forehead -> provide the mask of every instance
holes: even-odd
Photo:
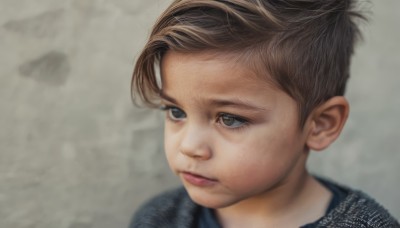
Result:
[[[246,85],[257,85],[261,84],[275,89],[275,85],[268,73],[259,71],[259,67],[256,67],[257,64],[241,55],[234,53],[212,51],[208,51],[192,53],[185,53],[169,51],[162,58],[160,67],[161,71],[161,78],[164,89],[170,78],[175,80],[177,76],[181,81],[195,79],[202,82],[202,84],[210,86],[215,83],[210,82],[222,81],[226,79],[230,81],[235,81],[239,80],[246,83]]]
[[[256,72],[243,63],[235,56],[231,54],[211,53],[207,52],[197,53],[187,53],[167,52],[164,56],[161,63],[162,93],[188,103],[201,102],[205,102],[217,99],[227,100],[238,99],[244,100],[252,103],[258,106],[266,104],[272,105],[277,102],[278,98],[283,92],[275,86],[268,80],[256,74]]]

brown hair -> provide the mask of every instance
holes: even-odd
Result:
[[[156,68],[159,64],[165,52],[169,50],[188,53],[195,53],[205,51],[211,51],[236,54],[242,61],[252,67],[261,76],[265,76],[299,103],[300,125],[303,125],[309,113],[316,107],[331,97],[344,95],[346,84],[349,74],[350,58],[353,52],[354,43],[361,34],[353,19],[358,18],[365,19],[361,14],[353,10],[354,0],[282,0],[278,1],[268,0],[175,0],[156,22],[149,39],[138,59],[135,66],[132,79],[132,95],[137,104],[138,98],[151,107],[157,106],[161,89],[156,76]]]

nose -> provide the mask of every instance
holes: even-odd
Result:
[[[187,125],[185,130],[182,132],[182,136],[179,149],[181,153],[189,157],[199,160],[209,160],[212,156],[212,152],[210,144],[211,137],[207,127],[203,127],[194,125]]]

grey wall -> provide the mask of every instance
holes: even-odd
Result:
[[[134,59],[141,48],[157,15],[163,10],[169,1],[163,0],[142,1],[136,0],[91,1],[73,0],[58,1],[48,0],[0,0],[0,227],[31,228],[87,228],[126,227],[133,211],[147,198],[178,183],[168,170],[162,153],[162,120],[158,112],[133,108],[130,99],[130,80]],[[350,119],[340,140],[327,151],[313,154],[310,163],[310,170],[364,190],[386,206],[396,217],[400,219],[400,199],[398,191],[400,184],[399,162],[400,118],[400,79],[397,74],[400,69],[400,31],[398,26],[400,2],[395,0],[374,1],[372,20],[365,28],[365,43],[358,48],[353,67],[348,96],[352,106]]]

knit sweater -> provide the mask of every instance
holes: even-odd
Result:
[[[191,228],[196,227],[196,216],[201,207],[192,201],[183,187],[164,193],[152,199],[146,203],[138,210],[133,219],[130,228]],[[371,198],[364,193],[343,186],[335,185],[348,192],[347,197],[336,207],[323,217],[317,221],[316,227],[353,228],[376,228],[381,227],[400,228],[399,223],[381,206]]]

